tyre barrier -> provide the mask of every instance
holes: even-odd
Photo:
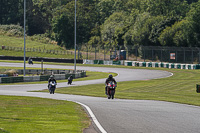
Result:
[[[83,62],[83,64],[94,64],[95,61],[95,64],[113,65],[123,65],[127,66],[144,67],[159,67],[163,68],[176,69],[189,69],[193,70],[196,69],[200,69],[200,64],[188,64],[172,63],[156,62],[147,62],[131,61],[120,61],[122,60],[116,61],[111,61],[113,60],[108,61],[98,60],[100,61],[96,60],[90,60],[84,59]]]
[[[131,66],[146,67],[159,67],[173,69],[173,68],[176,69],[189,69],[193,70],[196,69],[200,69],[200,64],[185,64],[175,63],[171,63],[155,62],[146,62],[130,61],[125,61],[124,65],[127,66]]]

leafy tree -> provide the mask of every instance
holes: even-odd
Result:
[[[53,30],[55,34],[56,40],[57,40],[59,45],[62,45],[66,47],[67,48],[73,48],[74,44],[74,1],[72,1],[58,8],[54,15],[53,21],[54,27],[53,25]],[[93,0],[87,1],[83,1],[81,0],[77,2],[77,44],[81,45],[83,43],[88,42],[91,36],[91,32],[92,30],[95,26],[95,22],[96,18],[94,17],[96,13],[95,10],[95,2],[97,2]]]
[[[126,28],[125,22],[126,14],[125,14],[121,12],[116,12],[112,14],[105,22],[102,26],[101,35],[102,35],[101,37],[103,41],[104,41],[107,46],[109,45],[110,46],[115,46],[113,45],[117,46],[117,44],[122,45],[123,45],[123,39],[122,37],[125,33],[125,26]]]
[[[170,17],[173,16],[185,16],[187,11],[188,11],[188,6],[187,1],[183,0],[147,0],[147,6],[148,6],[146,11],[151,13],[153,15],[158,16],[156,15],[161,15]]]
[[[148,5],[147,4],[147,0],[128,0],[126,4],[126,7],[127,11],[132,12],[133,10],[137,10],[141,13],[146,12],[146,10]]]
[[[114,13],[114,9],[113,6],[115,2],[113,1],[115,0],[101,0],[97,5],[98,10],[99,10],[100,17],[99,20],[101,25],[107,18],[109,18],[110,15]]]
[[[58,6],[53,15],[54,16],[52,22],[53,32],[52,36],[58,43],[58,45],[65,46],[67,48],[73,48],[74,40],[74,16],[73,18],[74,12],[72,12],[74,9],[74,4],[75,3],[71,2],[66,5],[63,5],[59,7]]]
[[[27,17],[28,33],[29,35],[40,34],[44,34],[45,32],[49,32],[51,29],[51,21],[53,17],[53,13],[52,13],[55,8],[61,4],[61,3],[56,0],[33,0],[28,3]]]
[[[129,46],[127,45],[131,46],[129,45],[134,45],[133,41],[132,40],[132,35],[134,30],[133,26],[134,28],[134,24],[136,21],[136,19],[139,14],[139,10],[135,9],[133,9],[130,14],[127,18],[126,20],[128,29],[127,30],[127,31],[124,35],[123,37],[125,46]]]
[[[153,45],[157,46],[161,45],[172,46],[200,46],[200,28],[199,24],[200,20],[200,0],[126,0],[77,0],[77,44],[79,45],[87,43],[94,45],[103,45],[105,44],[111,46],[124,45],[128,46],[143,45]],[[63,0],[59,1],[55,0],[27,0],[27,33],[30,35],[39,34],[43,34],[47,35],[58,42],[58,44],[66,47],[67,48],[74,48],[74,0]],[[23,26],[23,8],[24,0],[0,0],[0,24],[18,24]]]
[[[158,16],[156,17],[152,16],[148,13],[144,12],[145,13],[139,14],[137,16],[135,22],[129,29],[127,33],[124,36],[126,45],[131,45],[131,44],[136,46],[141,45],[153,45],[153,44],[149,39],[149,37],[153,28],[154,28],[154,24],[155,26],[157,22],[158,24],[162,19],[162,17]]]
[[[144,13],[138,15],[135,23],[133,27],[132,37],[132,41],[133,41],[135,45],[148,45],[149,41],[148,40],[148,36],[151,30],[152,24],[150,21],[152,20],[150,19],[151,17],[149,13],[144,12]]]
[[[0,3],[0,24],[16,24],[20,23],[22,26],[23,22],[22,24],[23,16],[23,0],[1,0]]]
[[[88,44],[92,46],[92,47],[96,47],[100,44],[101,40],[99,36],[92,36],[89,41]]]
[[[162,44],[160,45],[173,46],[191,47],[193,43],[194,38],[194,34],[192,26],[190,21],[186,20],[182,20],[182,21],[177,22],[173,25],[171,27],[167,27],[161,34],[159,38],[160,43]]]
[[[172,17],[168,18],[163,20],[164,19],[160,19],[163,21],[159,21],[159,23],[155,24],[151,31],[150,35],[149,36],[150,41],[156,45],[160,45],[159,41],[158,40],[158,39],[160,36],[163,30],[167,28],[168,27],[172,26],[175,22],[179,20],[179,18],[175,17]]]
[[[198,2],[191,4],[191,8],[187,15],[186,19],[190,22],[190,31],[192,30],[191,34],[190,35],[190,41],[193,46],[200,46],[200,24],[199,26],[200,20],[200,0]]]
[[[198,2],[198,0],[187,0],[187,3],[190,4],[196,2]]]

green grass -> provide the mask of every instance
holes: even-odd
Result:
[[[53,133],[57,132],[62,133],[81,133],[83,129],[88,127],[90,122],[89,123],[89,119],[84,111],[80,105],[71,102],[47,99],[27,97],[5,96],[0,96],[0,133],[25,133],[23,132],[32,133]]]
[[[27,37],[26,40],[26,48],[27,48],[31,49],[29,48],[40,49],[41,51],[46,50],[54,50],[58,51],[67,52],[66,54],[57,54],[57,52],[53,54],[52,53],[36,52],[30,52],[26,51],[26,57],[41,57],[58,58],[62,58],[73,59],[74,57],[74,49],[68,50],[64,50],[66,49],[55,44],[49,43],[50,44],[45,43],[41,43],[39,40],[35,41],[31,38],[33,37]],[[24,46],[24,38],[22,37],[16,37],[4,35],[0,35],[0,47],[2,46],[17,47],[23,48]],[[24,54],[23,50],[19,51],[15,50],[3,50],[0,48],[0,55],[9,56],[24,56]],[[87,52],[81,51],[80,57],[79,58],[87,58]],[[88,55],[88,58],[92,58],[93,60],[95,57],[94,52],[90,51]],[[101,55],[102,60],[104,56],[103,54],[103,50],[100,55],[97,52],[97,56],[99,56]],[[108,59],[109,54],[108,56],[109,50],[108,53],[106,53]],[[78,55],[77,54],[77,58],[78,60]],[[78,50],[77,51],[78,53]]]
[[[4,35],[0,35],[0,46],[5,45],[3,46],[19,47],[24,47],[24,38],[22,37],[11,37]],[[61,50],[62,48],[55,44],[48,44],[35,41],[29,40],[31,39],[26,39],[26,48],[37,48],[49,50]]]
[[[198,70],[187,70],[169,69],[165,69],[159,68],[159,70],[163,70],[171,72],[174,74],[172,77],[150,80],[139,81],[135,81],[119,82],[118,85],[116,92],[116,98],[126,99],[147,100],[156,100],[174,102],[187,104],[196,105],[200,106],[200,94],[196,93],[196,84],[200,82],[200,71]],[[102,84],[81,86],[71,87],[58,88],[56,91],[57,93],[70,94],[83,95],[101,97],[105,97],[105,93],[104,90],[105,86],[102,82]]]
[[[55,44],[48,44],[35,41],[30,40],[32,39],[27,38],[26,41],[26,48],[32,48],[44,50],[55,50],[61,51],[65,50],[61,47]],[[11,37],[4,35],[0,35],[0,46],[5,45],[3,46],[18,47],[24,47],[24,42],[23,37]],[[58,58],[70,58],[68,59],[74,58],[74,54],[69,54],[63,55],[59,54],[55,54],[40,52],[26,52],[26,56],[29,57],[41,57]],[[9,56],[24,56],[24,52],[22,51],[4,50],[0,49],[0,55]]]

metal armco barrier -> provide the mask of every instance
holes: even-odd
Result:
[[[45,62],[52,62],[67,63],[74,63],[74,59],[69,59],[55,58],[41,58],[37,57],[39,58],[33,57],[32,56],[32,60],[35,61],[39,61],[39,62],[43,60]],[[3,60],[24,60],[24,57],[20,57],[8,56],[0,56],[0,59]],[[77,58],[76,63],[83,63],[83,60],[78,59]],[[26,57],[26,60],[28,60],[28,57]]]
[[[8,77],[0,77],[0,83],[9,83],[24,82],[28,82],[43,81],[48,81],[48,80],[50,76],[51,75],[42,75],[40,76],[24,76]],[[74,74],[75,73],[61,74],[54,74],[54,78],[57,80],[62,80],[67,79],[71,74],[73,77],[74,78],[79,78],[84,77],[86,76],[86,72],[84,71],[80,71],[82,72],[78,72]]]

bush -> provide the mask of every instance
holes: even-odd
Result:
[[[38,34],[36,35],[31,36],[27,37],[29,38],[33,41],[38,41],[39,42],[48,44],[52,42],[53,41],[49,38],[48,38],[46,34]]]
[[[19,37],[23,36],[23,28],[19,25],[0,25],[0,33],[1,35],[14,36]]]
[[[19,25],[0,25],[0,35],[4,35],[18,37],[23,37],[24,33],[24,31],[23,27],[22,27]],[[54,41],[49,38],[47,34],[38,34],[31,36],[27,36],[27,38],[33,41],[35,41],[48,44],[51,43],[49,44],[53,44],[57,45],[57,42]]]

